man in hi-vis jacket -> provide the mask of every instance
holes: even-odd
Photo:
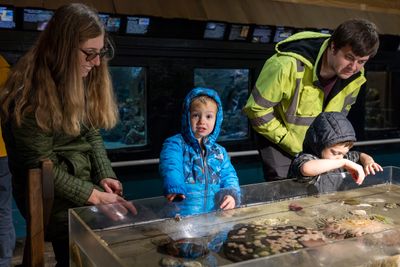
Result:
[[[331,35],[314,32],[302,32],[295,34],[280,42],[276,46],[276,54],[267,60],[258,78],[250,96],[243,110],[248,117],[253,128],[258,134],[258,147],[263,163],[264,176],[267,181],[279,180],[287,177],[288,169],[294,155],[302,151],[302,145],[305,133],[316,116],[323,111],[335,111],[347,114],[355,102],[361,86],[366,82],[363,68],[368,59],[375,55],[379,46],[379,36],[374,24],[366,20],[360,19],[354,19],[343,22]]]

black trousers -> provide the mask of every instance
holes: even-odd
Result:
[[[62,240],[52,241],[53,251],[54,251],[55,257],[57,262],[56,267],[69,267],[69,254],[70,256],[69,248],[69,244],[68,239],[66,240]]]
[[[267,182],[272,181],[282,180],[287,178],[288,173],[291,162],[294,159],[291,155],[284,151],[277,145],[271,142],[264,137],[258,134],[256,134],[257,147],[262,161],[263,170],[264,178]]]

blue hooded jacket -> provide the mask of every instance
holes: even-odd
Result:
[[[237,206],[240,202],[240,191],[238,179],[236,172],[230,161],[229,157],[225,149],[216,143],[220,131],[223,118],[223,111],[221,101],[216,91],[206,88],[194,88],[185,98],[183,107],[182,126],[181,133],[168,138],[165,141],[160,156],[160,163],[159,168],[160,174],[164,181],[164,195],[171,194],[183,194],[187,198],[181,202],[176,204],[175,210],[176,214],[185,215],[197,214],[207,212],[218,209],[225,195],[230,195],[235,198]],[[204,138],[203,142],[205,150],[204,156],[199,143],[195,137],[190,124],[190,106],[192,101],[195,97],[205,95],[212,98],[216,101],[218,108],[214,129],[211,134]]]

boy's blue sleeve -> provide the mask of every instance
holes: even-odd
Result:
[[[161,176],[163,180],[163,189],[164,195],[171,194],[182,194],[186,195],[186,191],[183,172],[183,150],[181,138],[176,135],[165,140],[160,154],[160,158],[159,171]]]
[[[221,183],[221,193],[223,193],[223,195],[230,195],[235,198],[236,204],[237,205],[241,204],[240,203],[240,191],[239,180],[236,172],[225,149],[221,147],[224,157],[221,168],[221,175],[220,179]]]

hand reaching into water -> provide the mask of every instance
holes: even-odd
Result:
[[[130,202],[123,199],[123,201],[111,204],[102,205],[98,206],[98,208],[101,212],[114,221],[118,221],[123,220],[125,219],[129,212],[134,215],[136,215],[137,211],[134,205]]]
[[[94,188],[91,195],[89,198],[88,203],[94,205],[98,206],[99,210],[103,212],[107,216],[113,220],[117,221],[119,220],[123,220],[129,212],[134,215],[136,215],[137,211],[134,205],[120,196],[114,193],[102,192]]]
[[[344,161],[345,163],[343,167],[344,168],[351,174],[355,182],[359,185],[361,185],[363,182],[366,175],[362,166],[356,163],[346,159]]]

